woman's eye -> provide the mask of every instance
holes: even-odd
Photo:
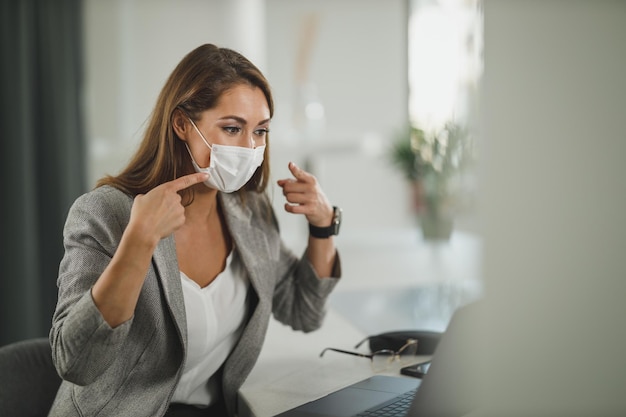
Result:
[[[240,132],[241,130],[242,129],[236,126],[227,126],[223,128],[227,133],[231,134],[235,134]]]
[[[265,128],[261,128],[263,129],[258,129],[254,131],[255,135],[262,137],[266,136],[269,132],[269,129]]]

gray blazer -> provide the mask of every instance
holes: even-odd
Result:
[[[58,283],[59,292],[50,335],[54,363],[63,380],[49,416],[69,417],[78,416],[161,416],[165,413],[181,373],[186,354],[187,330],[183,295],[173,235],[163,239],[156,248],[133,317],[128,321],[114,328],[107,324],[94,304],[90,290],[113,256],[128,222],[133,201],[131,197],[111,187],[100,187],[78,198],[70,209],[64,229],[65,254],[60,264]],[[320,280],[305,257],[299,258],[284,246],[279,236],[278,226],[270,204],[264,195],[248,193],[243,203],[237,195],[219,194],[228,227],[248,274],[252,289],[248,297],[250,315],[240,340],[221,369],[223,394],[229,415],[236,415],[237,392],[254,365],[263,343],[270,315],[297,330],[312,331],[321,325],[325,311],[326,299],[337,282],[334,278]],[[340,277],[340,265],[337,259],[332,276]]]

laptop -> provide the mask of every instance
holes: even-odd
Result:
[[[279,414],[274,417],[342,417],[384,415],[377,410],[397,408],[391,404],[403,404],[398,407],[404,410],[398,416],[414,417],[429,416],[460,417],[476,409],[475,395],[470,391],[474,365],[470,359],[473,351],[469,334],[471,330],[471,320],[475,319],[478,301],[458,309],[453,315],[433,354],[428,372],[422,379],[400,376],[375,375],[329,394],[321,398],[294,408]]]

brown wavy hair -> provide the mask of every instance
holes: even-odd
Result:
[[[259,69],[240,53],[227,48],[221,48],[211,44],[204,44],[189,52],[176,67],[170,75],[161,91],[147,125],[145,133],[138,149],[126,167],[116,176],[105,176],[97,182],[96,187],[110,185],[134,197],[139,194],[144,194],[161,184],[194,172],[192,164],[184,144],[175,134],[172,121],[174,113],[178,108],[193,120],[197,121],[201,112],[215,107],[223,93],[236,85],[245,84],[259,88],[266,97],[271,117],[274,111],[273,100],[268,82]],[[269,136],[268,134],[263,162],[249,181],[239,192],[245,191],[264,192],[269,181]],[[187,201],[193,200],[192,190],[188,189],[183,191]]]

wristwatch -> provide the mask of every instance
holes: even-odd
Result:
[[[340,226],[341,225],[342,211],[339,207],[333,205],[333,211],[334,213],[332,222],[330,226],[326,227],[319,227],[309,224],[309,232],[312,237],[319,238],[327,238],[334,235],[338,235]]]

